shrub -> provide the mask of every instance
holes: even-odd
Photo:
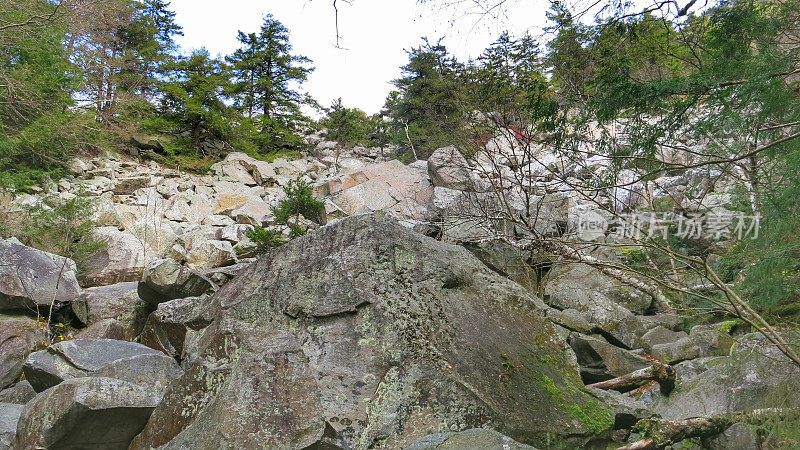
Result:
[[[270,249],[278,247],[286,243],[284,237],[277,233],[271,230],[256,226],[252,229],[247,231],[246,236],[256,244],[256,251],[258,254],[262,254],[270,250]]]
[[[313,190],[311,185],[299,178],[289,182],[284,188],[287,198],[281,201],[278,207],[273,210],[276,219],[276,223],[289,226],[294,236],[305,234],[296,223],[290,223],[290,219],[301,215],[306,218],[320,224],[324,224],[324,203],[313,197]]]

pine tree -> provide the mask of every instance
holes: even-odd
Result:
[[[282,147],[298,145],[299,139],[296,135],[298,125],[305,120],[299,108],[306,98],[294,87],[305,82],[313,69],[306,66],[312,62],[308,58],[292,54],[292,47],[289,41],[289,31],[276,19],[268,15],[258,33],[247,34],[240,31],[238,38],[242,46],[227,58],[233,69],[234,85],[232,92],[238,106],[252,122],[256,129],[254,137],[262,151],[271,151]]]

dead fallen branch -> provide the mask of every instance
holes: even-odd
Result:
[[[662,394],[667,395],[674,389],[676,377],[676,372],[674,368],[668,365],[662,364],[655,364],[652,366],[637,370],[628,374],[619,377],[604,381],[587,385],[589,387],[606,390],[614,390],[622,392],[626,392],[637,388],[651,381],[655,381],[659,383]]]
[[[657,450],[690,438],[708,436],[721,433],[734,424],[742,422],[754,425],[759,425],[769,421],[781,420],[791,414],[797,415],[797,411],[792,409],[771,408],[751,411],[714,415],[706,417],[696,417],[679,420],[649,419],[640,420],[633,429],[642,434],[645,438],[621,448],[618,450]]]

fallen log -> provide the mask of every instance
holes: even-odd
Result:
[[[649,367],[637,370],[628,374],[619,377],[604,381],[587,385],[589,387],[606,390],[615,390],[621,392],[626,392],[637,388],[649,382],[654,381],[658,382],[661,390],[662,394],[667,395],[675,388],[676,370],[671,366],[663,364],[655,364]]]
[[[754,425],[760,425],[769,421],[781,420],[791,414],[798,415],[797,411],[793,409],[770,408],[744,412],[739,412],[701,417],[696,417],[679,420],[649,419],[640,420],[634,427],[634,431],[641,433],[645,438],[620,448],[617,450],[657,450],[690,438],[708,436],[723,432],[734,424],[742,422]]]

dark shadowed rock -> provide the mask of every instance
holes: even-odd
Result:
[[[10,386],[22,375],[22,366],[24,361],[35,348],[45,343],[47,339],[45,332],[37,321],[25,316],[10,316],[0,315],[0,389]]]
[[[141,299],[138,294],[138,282],[125,282],[116,284],[85,289],[77,300],[72,303],[72,308],[79,320],[87,325],[92,325],[106,319],[115,319],[123,328],[124,333],[122,339],[131,340],[141,332],[148,315],[152,308],[148,303]]]
[[[265,254],[245,272],[221,288],[213,298],[214,319],[198,343],[198,356],[179,380],[174,381],[144,431],[134,441],[131,448],[276,447],[300,448],[332,441],[351,448],[402,447],[432,433],[463,430],[491,425],[520,443],[577,442],[611,427],[612,412],[584,391],[577,368],[570,362],[567,344],[544,315],[546,306],[520,286],[494,273],[463,248],[442,243],[414,233],[379,213],[348,218]]]
[[[190,297],[182,299],[177,299],[159,304],[157,310],[150,314],[139,339],[140,343],[154,349],[159,350],[175,358],[184,359],[184,341],[189,330],[199,331],[211,324],[211,314],[208,309],[209,303],[208,297]]]
[[[7,403],[0,402],[0,448],[11,448],[15,438],[19,419],[23,410],[23,405],[19,404]]]
[[[79,296],[80,290],[76,276],[76,265],[72,260],[23,245],[17,240],[12,238],[7,240],[0,239],[0,311],[7,310],[34,310],[38,307],[49,306],[54,300],[58,304],[67,304]]]
[[[131,342],[106,339],[77,339],[59,343],[31,355],[25,362],[23,369],[26,377],[37,392],[41,392],[66,380],[83,377],[105,377],[114,378],[145,386],[149,386],[163,390],[173,379],[183,374],[176,361],[162,353],[140,344]]]
[[[140,297],[153,305],[179,298],[200,296],[216,287],[210,280],[201,274],[171,259],[159,259],[151,262],[147,267],[138,288]]]
[[[0,391],[0,403],[5,403],[24,404],[31,400],[36,394],[36,392],[27,380],[19,382],[13,386]]]
[[[126,449],[132,439],[142,428],[161,397],[159,389],[134,384],[117,379],[98,377],[89,377],[68,380],[39,394],[24,407],[18,424],[15,448],[26,449],[40,448],[89,449]]]
[[[459,432],[439,433],[430,435],[419,439],[410,445],[406,450],[457,450],[469,448],[491,450],[535,450],[535,448],[518,442],[491,429],[481,429],[477,428]]]

